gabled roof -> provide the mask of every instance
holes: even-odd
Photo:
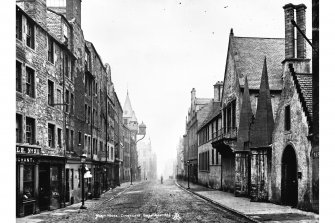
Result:
[[[212,119],[219,115],[221,111],[220,110],[220,102],[216,102],[212,101],[209,106],[211,106],[210,110],[206,118],[205,119],[198,128],[198,132],[200,130],[206,125],[212,121]]]
[[[271,90],[281,90],[283,82],[281,77],[282,77],[282,62],[285,58],[285,38],[271,38],[249,37],[236,37],[231,34],[232,53],[235,63],[237,74],[239,78],[239,83],[242,88],[244,84],[244,77],[247,76],[248,77],[249,89],[259,89],[261,79],[263,60],[266,55],[267,58],[268,75],[269,81],[269,86]]]
[[[212,100],[209,98],[196,98],[195,104],[198,105],[204,105],[210,102]]]
[[[251,148],[264,147],[268,147],[272,142],[272,135],[274,127],[274,122],[272,108],[268,77],[267,66],[267,61],[265,57],[264,61],[262,74],[260,86],[258,102],[257,103],[256,116],[254,124],[251,130]]]

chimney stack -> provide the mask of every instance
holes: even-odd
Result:
[[[24,5],[24,11],[40,25],[44,28],[46,28],[46,12],[47,14],[46,0],[25,0],[23,1]]]
[[[219,102],[221,101],[221,97],[223,85],[223,82],[222,81],[218,81],[214,86],[213,84],[214,88],[214,102]]]
[[[300,4],[295,7],[296,9],[296,21],[297,25],[301,30],[305,35],[306,33],[306,20],[305,11],[307,7],[303,4]],[[297,58],[306,58],[306,42],[303,36],[300,32],[297,32]]]
[[[81,26],[81,0],[66,0],[66,18],[69,20],[73,20],[71,19],[75,18],[75,22],[80,26]]]
[[[290,20],[294,20],[294,10],[295,6],[294,5],[290,3],[291,4],[287,4],[282,8],[284,8],[285,18],[285,59],[288,59],[295,58],[295,30],[293,25]]]

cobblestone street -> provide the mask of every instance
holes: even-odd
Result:
[[[151,181],[139,183],[136,182],[133,186],[123,188],[106,193],[103,197],[98,200],[86,202],[88,209],[83,211],[79,209],[80,204],[76,204],[63,209],[50,212],[45,212],[41,214],[24,218],[17,219],[17,223],[24,222],[174,222],[172,221],[181,222],[246,222],[246,220],[227,212],[219,209],[213,205],[190,194],[177,187],[172,180],[167,180],[163,185],[158,181]]]

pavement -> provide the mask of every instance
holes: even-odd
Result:
[[[80,207],[82,203],[80,202],[65,207],[65,208],[58,209],[53,211],[46,211],[42,212],[39,214],[31,215],[19,218],[16,218],[16,222],[19,223],[51,222],[48,220],[55,218],[68,218],[68,216],[73,214],[76,213],[80,213],[85,211],[86,210],[81,210]],[[101,196],[99,199],[95,199],[85,200],[85,206],[89,209],[97,208],[97,207],[102,205],[107,202],[121,195],[125,192],[131,187],[130,182],[127,182],[123,183],[119,186],[113,189],[111,189],[103,194]],[[139,184],[141,182],[133,182],[133,185]],[[58,222],[57,220],[54,222]]]
[[[212,189],[196,184],[190,182],[190,189],[187,189],[188,185],[188,181],[178,180],[176,183],[177,185],[194,194],[212,203],[232,212],[250,219],[256,222],[262,222],[273,223],[278,222],[291,223],[295,222],[296,223],[300,222],[309,223],[319,222],[319,215],[311,212],[307,212],[288,206],[284,206],[271,203],[267,202],[251,202],[249,198],[243,197],[235,197],[234,194],[217,190]]]

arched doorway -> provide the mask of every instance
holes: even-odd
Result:
[[[295,206],[297,205],[298,197],[298,193],[297,172],[297,161],[295,152],[292,146],[288,145],[284,150],[282,160],[282,174],[281,189],[281,193],[282,203],[288,205]]]

